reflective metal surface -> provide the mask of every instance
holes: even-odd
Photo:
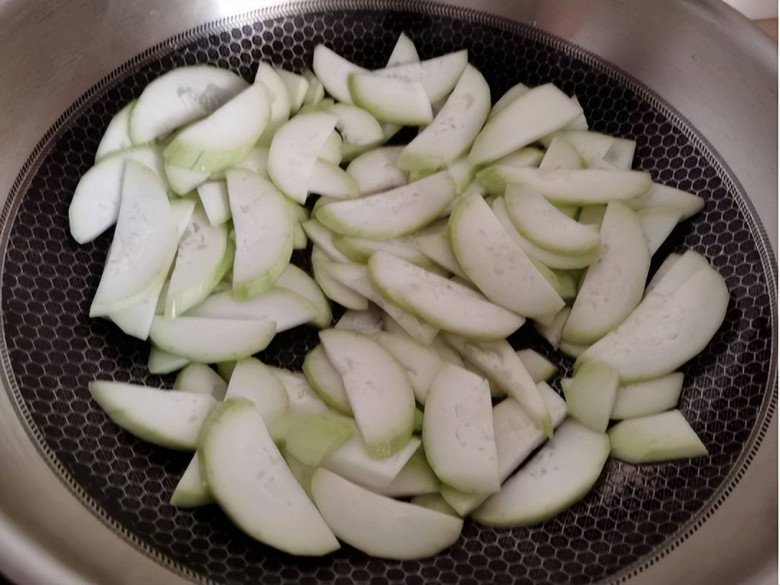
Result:
[[[598,54],[645,83],[691,121],[729,165],[753,201],[776,247],[777,188],[776,181],[776,62],[771,45],[730,9],[716,3],[556,2],[473,1],[459,4],[529,22]],[[0,69],[4,81],[0,90],[0,193],[7,193],[21,165],[49,126],[84,91],[124,61],[163,40],[195,25],[259,7],[249,2],[193,3],[184,1],[84,2],[6,0],[0,7]],[[0,391],[0,544],[0,568],[20,583],[176,583],[180,579],[134,549],[89,513],[53,475],[25,434],[5,393]],[[742,482],[720,510],[695,535],[637,580],[648,583],[676,583],[744,582],[758,574],[773,555],[776,478],[776,443],[768,439]]]

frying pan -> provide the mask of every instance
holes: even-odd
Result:
[[[772,568],[775,543],[776,280],[773,251],[777,242],[776,59],[773,46],[732,10],[717,2],[514,2],[316,1],[298,3],[105,1],[79,2],[8,0],[0,6],[1,69],[4,81],[0,89],[0,196],[6,199],[1,218],[3,391],[0,395],[0,567],[17,583],[338,582],[559,582],[622,581],[678,583],[742,582]],[[175,512],[164,504],[184,461],[138,442],[109,425],[86,397],[83,379],[107,374],[151,382],[143,368],[143,348],[123,341],[108,325],[83,318],[108,242],[80,249],[65,237],[64,211],[78,175],[88,168],[100,133],[113,113],[159,73],[192,60],[234,68],[248,77],[261,57],[300,68],[321,39],[363,65],[378,66],[399,31],[407,30],[426,57],[465,45],[497,95],[516,81],[542,82],[551,79],[581,96],[595,129],[638,138],[638,164],[663,182],[698,191],[708,200],[704,214],[681,227],[666,251],[685,245],[703,250],[726,276],[734,299],[726,325],[705,354],[690,364],[682,408],[712,450],[708,460],[641,469],[612,462],[592,495],[562,516],[535,529],[487,531],[468,523],[460,546],[420,563],[384,563],[348,550],[327,561],[296,560],[247,541],[215,512]],[[292,367],[311,343],[311,331],[284,336],[263,358]]]

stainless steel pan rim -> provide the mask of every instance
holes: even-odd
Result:
[[[700,510],[654,551],[638,559],[630,566],[611,577],[607,581],[623,582],[638,574],[667,555],[706,523],[736,487],[753,460],[765,436],[776,409],[777,399],[777,361],[776,266],[767,235],[753,205],[726,162],[714,154],[714,163],[725,171],[725,179],[738,194],[737,201],[749,223],[761,256],[766,274],[771,276],[768,289],[773,308],[771,315],[773,336],[769,383],[758,417],[759,424],[755,426],[737,463],[723,483]],[[27,183],[56,137],[69,121],[97,96],[127,73],[187,42],[210,33],[222,32],[249,22],[287,16],[314,9],[309,2],[298,2],[279,7],[261,9],[207,23],[175,36],[136,56],[87,91],[61,115],[32,152],[13,183],[10,195],[0,215],[0,224],[4,225],[0,246],[0,275],[11,224],[8,220],[15,213]],[[341,10],[400,10],[454,17],[468,17],[494,27],[512,30],[521,30],[524,35],[543,40],[548,44],[567,46],[567,50],[599,71],[614,76],[614,68],[601,58],[578,47],[572,50],[570,43],[538,29],[484,12],[414,0],[327,0],[317,3],[316,11]],[[14,394],[12,402],[44,458],[62,481],[96,517],[134,547],[180,575],[199,582],[207,582],[198,574],[174,562],[137,538],[112,518],[87,495],[47,447],[18,393],[15,380],[6,374],[11,371],[9,356],[5,346],[4,330],[0,327],[3,337],[0,341],[0,352],[3,362],[3,382],[10,393]],[[717,151],[700,136],[692,131],[690,123],[647,87],[624,72],[620,72],[623,82],[684,129],[690,140],[709,158]]]

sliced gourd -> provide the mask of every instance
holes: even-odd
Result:
[[[723,277],[711,267],[704,267],[683,284],[671,292],[658,286],[648,293],[636,309],[613,331],[588,348],[577,360],[577,365],[592,360],[600,360],[615,367],[623,383],[656,378],[674,371],[691,358],[701,352],[717,331],[725,318],[729,300],[729,292]]]
[[[618,390],[614,406],[610,418],[619,420],[652,415],[660,413],[673,408],[677,405],[682,390],[683,380],[683,373],[673,373],[655,379],[621,386]]]
[[[310,178],[321,149],[335,128],[337,117],[324,112],[311,112],[298,114],[279,128],[275,134],[270,146],[267,167],[268,175],[274,183],[287,197],[301,204],[305,203],[310,185]]]
[[[444,364],[434,349],[415,340],[405,333],[390,333],[381,331],[372,336],[406,368],[407,374],[416,398],[419,403],[424,403],[430,386]]]
[[[503,307],[522,315],[532,317],[554,313],[564,307],[564,302],[531,261],[524,251],[509,236],[484,199],[473,196],[461,201],[450,218],[450,236],[454,254],[463,270],[469,278],[490,300]]]
[[[399,159],[399,168],[410,171],[435,171],[451,163],[467,152],[483,125],[490,109],[490,89],[482,74],[474,67],[467,65],[450,95],[435,119],[418,134],[403,150]]]
[[[157,311],[158,306],[166,293],[167,281],[161,281],[154,286],[147,288],[146,292],[132,305],[116,311],[112,311],[107,317],[125,333],[143,340],[148,339],[152,322]]]
[[[383,321],[381,312],[372,307],[365,310],[347,310],[335,324],[334,328],[357,332],[369,335],[375,335],[382,331],[382,325]]]
[[[274,69],[286,87],[290,104],[290,113],[294,114],[301,108],[309,88],[309,81],[302,75],[288,71],[280,67],[274,67]]]
[[[332,314],[330,304],[317,284],[307,273],[297,266],[291,264],[282,272],[275,285],[280,288],[285,289],[297,294],[309,302],[315,309],[316,315],[312,322],[315,326],[322,328],[330,325],[332,318]]]
[[[189,359],[160,349],[153,346],[151,346],[147,364],[147,368],[151,374],[167,374],[179,370],[187,365],[190,361]]]
[[[260,414],[249,400],[231,399],[218,406],[205,424],[199,442],[198,449],[202,472],[216,501],[235,524],[250,536],[287,553],[312,556],[323,555],[338,549],[339,544],[319,513],[293,475],[270,437]]]
[[[95,156],[95,160],[98,161],[107,155],[133,147],[135,144],[132,140],[129,133],[130,119],[133,108],[137,100],[133,100],[118,111],[109,123],[98,146]]]
[[[392,254],[418,265],[425,266],[429,264],[427,257],[419,251],[410,238],[403,237],[385,240],[374,240],[353,236],[335,235],[332,242],[350,261],[365,264],[376,251],[381,250]]]
[[[445,339],[468,361],[476,365],[493,383],[510,396],[514,397],[523,406],[534,423],[548,436],[552,436],[552,425],[549,412],[539,393],[537,385],[531,377],[520,359],[506,340],[496,341],[487,341],[467,340],[451,335],[446,335]]]
[[[404,447],[410,440],[413,424],[414,394],[406,372],[394,357],[371,337],[348,331],[332,329],[320,333],[321,342],[329,361],[340,375],[361,436],[369,453],[378,458],[390,457]]]
[[[551,344],[554,348],[558,349],[561,342],[561,337],[563,329],[571,311],[571,307],[565,307],[557,313],[549,323],[545,323],[535,322],[534,325],[539,334]]]
[[[283,123],[289,119],[291,110],[290,98],[287,87],[279,74],[274,67],[265,62],[260,62],[256,74],[254,84],[262,84],[265,88],[271,101],[270,106],[270,116],[267,124],[259,141],[264,144],[268,144],[274,133]]]
[[[317,346],[307,354],[302,367],[303,372],[308,382],[320,398],[329,406],[340,412],[352,416],[352,411],[342,377],[330,361],[322,346]]]
[[[486,380],[454,365],[446,364],[439,371],[432,383],[426,397],[422,436],[426,455],[431,466],[440,480],[462,491],[472,493],[492,493],[498,491],[500,484],[493,428],[490,389]]]
[[[475,140],[468,158],[476,164],[488,163],[532,143],[540,138],[564,127],[582,113],[582,109],[551,83],[527,91],[512,101],[501,111],[490,118]]]
[[[648,173],[640,171],[607,170],[599,169],[564,169],[548,170],[528,167],[507,169],[507,182],[527,185],[540,193],[553,203],[564,205],[590,205],[634,198],[647,190],[652,184]]]
[[[660,207],[677,209],[681,215],[680,221],[686,219],[699,212],[704,206],[704,201],[702,198],[678,189],[658,184],[654,182],[647,190],[638,196],[628,201],[627,204],[634,209],[640,209],[656,207]]]
[[[225,399],[242,398],[252,401],[266,423],[269,424],[274,420],[285,413],[288,407],[288,396],[283,384],[270,368],[255,358],[246,358],[237,361],[232,371],[226,393]]]
[[[610,429],[609,434],[613,456],[618,459],[637,464],[651,463],[704,456],[709,452],[705,446],[679,410],[673,410],[663,413],[621,421]]]
[[[112,245],[107,258],[101,279],[90,309],[90,316],[105,316],[130,306],[142,299],[147,291],[160,285],[165,279],[176,252],[179,236],[175,219],[160,179],[147,167],[132,160],[127,162],[122,189],[122,202]]]
[[[359,189],[361,195],[368,195],[389,190],[405,185],[408,181],[408,174],[398,167],[398,159],[403,148],[402,146],[390,146],[370,150],[354,158],[347,167],[346,171],[357,181]]]
[[[277,417],[269,427],[269,431],[275,442],[284,448],[285,452],[292,456],[302,464],[311,467],[318,467],[327,456],[346,442],[355,433],[355,425],[351,418],[328,411],[315,414],[290,413]]]
[[[276,333],[275,323],[267,320],[246,320],[218,319],[195,317],[181,317],[170,320],[157,316],[152,323],[150,338],[155,345],[164,350],[198,362],[211,363],[242,359],[266,348]]]
[[[560,382],[565,396],[569,414],[587,427],[600,432],[606,431],[615,402],[619,382],[617,373],[611,366],[598,362],[590,362],[583,365],[572,378],[565,378]]]
[[[585,164],[582,158],[575,148],[560,134],[553,137],[545,153],[544,157],[538,167],[542,169],[554,170],[555,169],[571,169],[582,168]]]
[[[336,165],[340,164],[342,160],[343,142],[341,136],[337,130],[333,130],[323,145],[318,155],[318,159]]]
[[[290,262],[293,246],[292,235],[293,219],[284,196],[278,192],[271,182],[250,171],[234,169],[227,172],[227,184],[231,209],[236,235],[236,250],[233,268],[233,294],[239,299],[250,299],[271,288]]]
[[[355,180],[345,171],[341,169],[338,165],[318,159],[315,164],[314,168],[310,177],[309,191],[327,197],[338,199],[353,199],[360,196],[359,186]]]
[[[322,466],[350,480],[373,489],[382,489],[389,485],[397,476],[415,452],[420,448],[421,442],[417,437],[412,437],[405,447],[390,457],[379,459],[372,457],[360,436],[356,433],[340,447],[323,460]]]
[[[197,451],[182,475],[173,492],[170,501],[171,505],[182,508],[192,508],[210,504],[214,502],[213,497],[202,477],[200,471],[200,463]]]
[[[441,329],[469,337],[484,339],[504,338],[522,325],[524,321],[521,317],[488,301],[485,297],[465,286],[456,283],[384,252],[376,252],[368,262],[369,278],[383,296]]]
[[[215,400],[208,394],[179,391],[175,392],[131,384],[109,381],[94,381],[89,384],[89,391],[91,395],[113,422],[140,438],[151,443],[172,449],[188,451],[195,451],[201,425],[216,404]]]
[[[530,454],[548,439],[528,416],[520,403],[510,397],[493,407],[492,417],[498,464],[499,478],[503,483]],[[466,493],[444,484],[441,492],[446,501],[462,516],[469,514],[488,498],[490,494],[476,494]],[[553,428],[557,428],[566,417],[566,403],[548,384],[540,383],[537,388],[550,413]]]
[[[413,237],[414,242],[420,252],[437,264],[452,273],[462,278],[467,279],[467,277],[461,268],[454,254],[450,240],[449,227],[447,224],[431,226],[420,232]]]
[[[503,94],[493,106],[490,113],[490,118],[498,114],[516,99],[525,94],[531,89],[523,83],[519,82],[513,86]]]
[[[226,169],[243,160],[261,136],[269,121],[271,105],[271,98],[264,85],[256,84],[244,90],[221,106],[206,118],[187,127],[176,134],[163,150],[163,154],[168,164],[202,171],[214,172]]]
[[[547,381],[555,375],[557,371],[557,366],[549,360],[534,350],[529,348],[518,350],[516,353],[522,362],[528,373],[534,381],[536,383]]]
[[[212,396],[215,400],[220,401],[224,399],[227,388],[227,383],[223,380],[219,374],[206,365],[198,363],[191,363],[184,367],[177,376],[173,385],[173,389],[187,392],[204,394]]]
[[[321,224],[337,233],[374,239],[388,239],[413,233],[436,219],[443,210],[455,197],[454,185],[445,170],[433,175],[394,189],[355,200],[337,201],[319,207],[315,212],[315,217]]]
[[[599,339],[615,328],[634,310],[641,300],[650,265],[650,255],[639,220],[631,209],[619,202],[613,202],[608,205],[600,231],[603,252],[600,259],[587,269],[562,334],[564,340],[580,344],[589,344]]]
[[[388,67],[376,71],[373,73],[383,76],[402,79],[409,81],[419,81],[425,89],[432,104],[444,100],[454,88],[466,67],[468,63],[468,57],[466,49],[426,60]]]
[[[294,372],[286,369],[267,366],[282,383],[287,394],[288,398],[288,408],[289,412],[314,414],[326,411],[327,407],[314,391],[309,385],[304,375],[299,372]]]
[[[328,93],[341,102],[351,103],[351,95],[349,90],[348,81],[350,74],[363,73],[368,71],[354,64],[340,56],[324,45],[320,44],[315,47],[313,55],[313,68],[314,72]]]
[[[339,251],[333,243],[333,232],[323,226],[317,220],[308,220],[301,224],[304,230],[315,246],[317,247],[333,261],[338,262],[349,262],[349,258]]]
[[[655,253],[665,241],[679,221],[681,216],[680,211],[672,208],[654,207],[639,209],[636,214],[638,218],[651,256]]]
[[[80,178],[69,207],[69,223],[71,236],[80,244],[86,243],[93,240],[116,222],[120,211],[125,174],[126,161],[134,161],[146,166],[163,181],[163,189],[166,186],[162,160],[158,150],[153,146],[144,146],[127,149],[107,156],[99,161]]]
[[[512,185],[507,188],[505,199],[507,212],[518,232],[538,246],[562,254],[582,254],[599,245],[600,240],[598,230],[590,226],[584,225],[568,217],[534,190],[522,185]]]
[[[172,191],[178,195],[183,196],[189,193],[205,182],[209,180],[211,173],[204,171],[199,171],[172,165],[165,165],[164,170],[166,178]]]
[[[197,188],[198,196],[211,225],[216,226],[222,225],[232,218],[228,192],[225,180],[217,180],[215,181],[207,181],[201,184]]]
[[[342,160],[349,161],[367,150],[384,142],[384,133],[380,124],[371,114],[359,107],[344,103],[337,103],[327,107],[327,112],[337,117],[336,128],[343,139],[342,152]]]
[[[538,167],[543,157],[543,152],[534,147],[526,147],[516,152],[501,158],[493,164],[478,171],[475,175],[476,180],[491,196],[503,196],[508,185],[517,183],[516,176],[517,169]]]
[[[418,81],[409,81],[399,78],[386,77],[372,73],[364,73],[349,75],[348,85],[353,102],[373,115],[377,120],[401,125],[420,126],[428,124],[433,120],[431,104],[424,86]]]
[[[473,515],[474,520],[484,525],[505,527],[534,525],[554,516],[573,505],[587,494],[596,482],[609,454],[610,444],[606,434],[595,432],[570,418],[560,426],[551,440],[511,478],[503,484],[500,492],[490,497]]]
[[[403,467],[389,484],[380,488],[372,487],[371,490],[392,497],[406,497],[439,492],[440,486],[439,480],[429,465],[421,446],[409,459]]]
[[[349,309],[364,310],[368,309],[368,300],[363,296],[352,289],[345,285],[333,275],[335,264],[319,247],[315,245],[312,250],[311,259],[312,269],[315,280],[322,290],[326,297],[339,304]]]
[[[375,557],[398,560],[425,558],[438,553],[454,543],[460,535],[463,522],[460,518],[412,504],[398,501],[383,495],[375,494],[325,469],[318,469],[312,477],[311,490],[317,506],[330,527],[340,539],[361,551]]]
[[[154,80],[145,87],[131,114],[129,131],[133,142],[138,145],[150,142],[181,126],[211,113],[247,87],[247,83],[236,74],[226,69],[203,65],[176,68]]]

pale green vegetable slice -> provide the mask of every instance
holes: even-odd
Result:
[[[226,69],[203,65],[177,68],[154,80],[145,87],[132,112],[130,120],[130,136],[135,144],[144,144],[162,136],[179,127],[211,113],[247,87],[247,83],[236,74]]]
[[[292,456],[302,464],[311,467],[318,467],[327,456],[346,442],[355,433],[355,425],[353,419],[328,411],[314,414],[289,413],[276,418],[269,426],[269,431],[275,442],[284,448],[285,452]]]
[[[396,65],[375,71],[379,75],[407,80],[421,82],[425,89],[432,104],[444,100],[453,89],[468,64],[468,57],[466,49],[430,59],[406,64]]]
[[[326,228],[316,220],[309,220],[302,223],[303,228],[309,238],[320,249],[332,260],[336,262],[350,262],[349,258],[337,249],[333,242],[333,232]]]
[[[564,140],[573,147],[584,162],[586,166],[591,167],[598,161],[602,161],[613,146],[615,139],[611,136],[597,132],[589,131],[566,130],[561,132],[556,136]]]
[[[170,165],[165,165],[164,169],[167,180],[172,191],[181,196],[185,195],[194,190],[210,178],[211,173],[205,171],[201,171]]]
[[[574,148],[561,134],[557,134],[552,139],[539,166],[540,169],[574,169],[584,167],[584,162],[580,155]]]
[[[577,358],[581,355],[588,349],[589,345],[587,344],[578,344],[561,338],[558,349],[563,353],[568,356],[572,358]]]
[[[330,361],[322,346],[317,346],[307,354],[302,367],[303,372],[308,382],[320,398],[330,407],[340,412],[352,416],[352,411],[342,377]]]
[[[606,431],[615,402],[619,382],[617,372],[609,365],[594,361],[584,364],[572,378],[566,378],[561,381],[561,386],[564,392],[569,414],[587,427],[600,432]]]
[[[679,410],[672,410],[664,413],[625,420],[620,422],[610,429],[609,434],[613,456],[618,459],[637,464],[651,463],[704,456],[708,453],[706,447]]]
[[[610,418],[619,420],[652,415],[660,413],[673,408],[677,405],[681,392],[684,378],[682,373],[672,373],[662,377],[642,382],[638,382],[622,386],[618,389],[617,396]]]
[[[170,279],[165,300],[165,314],[167,318],[174,318],[182,314],[205,299],[214,287],[223,277],[232,264],[232,246],[229,246],[227,230],[223,225],[215,227],[210,224],[202,207],[199,206],[193,213],[189,224],[180,241],[175,264]]]
[[[571,310],[571,308],[567,306],[557,313],[552,320],[547,323],[535,322],[534,325],[537,330],[556,350],[560,346],[562,332]]]
[[[583,279],[562,334],[564,340],[579,344],[590,344],[612,331],[631,313],[641,300],[650,265],[650,255],[638,217],[631,209],[619,202],[611,202],[607,207],[600,231],[603,251],[600,260],[589,267]]]
[[[394,189],[355,200],[337,201],[319,207],[315,212],[315,218],[322,224],[337,233],[374,239],[389,239],[413,233],[436,219],[443,210],[455,197],[454,185],[445,170],[425,178]]]
[[[216,226],[222,225],[232,218],[232,214],[229,201],[229,197],[226,182],[222,180],[206,181],[197,187],[198,196],[211,225]]]
[[[255,146],[250,151],[246,157],[240,162],[236,164],[234,168],[239,168],[251,171],[263,177],[267,177],[267,163],[269,152],[269,148],[264,146]]]
[[[289,119],[291,110],[290,96],[286,85],[277,71],[270,64],[260,61],[254,81],[255,84],[262,84],[265,88],[271,101],[270,106],[270,116],[267,124],[259,141],[264,144],[269,143],[274,133],[283,123]]]
[[[455,543],[462,529],[462,519],[440,512],[373,493],[324,469],[319,469],[313,474],[311,488],[314,500],[326,521],[340,539],[365,553],[375,557],[400,560],[430,557]]]
[[[534,147],[526,147],[516,152],[501,158],[491,165],[484,168],[476,173],[475,180],[492,196],[503,196],[508,184],[516,183],[515,175],[517,169],[538,167],[543,158],[543,152]]]
[[[420,448],[421,442],[419,438],[412,436],[407,445],[393,455],[382,459],[373,458],[357,432],[351,438],[325,458],[322,463],[323,467],[341,476],[361,485],[380,490],[391,484],[414,454]]]
[[[416,136],[403,150],[399,159],[399,167],[405,170],[435,171],[453,162],[459,157],[466,153],[485,122],[490,108],[490,89],[484,78],[476,68],[467,65],[450,95],[435,119]]]
[[[591,360],[605,361],[617,369],[622,382],[638,381],[659,377],[675,370],[702,350],[716,333],[725,318],[729,300],[729,292],[723,277],[711,267],[703,267],[675,290],[664,290],[659,284],[619,326],[593,345],[578,358],[578,365]]]
[[[274,420],[285,413],[288,408],[288,396],[283,384],[270,368],[255,358],[246,358],[237,361],[232,372],[224,399],[243,398],[252,401],[267,425]]]
[[[458,513],[453,509],[439,493],[432,493],[414,496],[410,501],[411,504],[453,516],[458,517]]]
[[[645,291],[645,297],[657,289],[657,294],[667,294],[676,290],[702,269],[710,267],[707,259],[699,253],[693,250],[688,250],[681,255],[671,254],[658,269],[649,282]]]
[[[305,69],[302,73],[303,77],[309,82],[309,86],[304,97],[303,105],[301,109],[302,110],[306,107],[315,107],[325,98],[325,92],[323,84],[310,69]]]
[[[554,376],[557,371],[557,366],[549,360],[534,350],[527,348],[516,352],[526,369],[528,373],[536,383],[547,381]]]
[[[488,163],[529,144],[564,127],[582,113],[582,109],[552,84],[546,84],[530,90],[512,101],[501,111],[490,118],[474,142],[469,157],[476,164]]]
[[[324,45],[319,44],[314,48],[313,59],[313,70],[327,92],[339,101],[349,104],[352,100],[348,85],[348,79],[351,74],[368,72],[363,68],[358,66],[340,56]]]
[[[359,186],[352,176],[335,164],[318,159],[315,163],[311,176],[308,190],[313,193],[336,199],[353,199],[360,196]]]
[[[213,370],[208,365],[197,363],[191,363],[186,366],[180,371],[175,380],[173,387],[174,390],[205,394],[212,396],[215,400],[220,401],[225,397],[225,393],[227,389],[227,383]]]
[[[398,38],[391,54],[386,65],[389,66],[404,64],[419,61],[419,56],[413,41],[402,31],[398,37]]]
[[[337,121],[336,116],[323,112],[311,112],[309,113],[300,113],[279,128],[275,134],[270,146],[267,167],[268,175],[277,187],[292,200],[302,204],[306,201],[311,175],[321,150],[333,131]]]
[[[128,149],[111,154],[100,160],[80,178],[69,207],[69,224],[71,236],[78,242],[82,244],[93,240],[116,222],[120,211],[125,173],[126,161],[135,161],[151,169],[160,179],[165,189],[166,183],[162,160],[158,150],[153,146],[142,146]]]
[[[694,195],[671,187],[653,183],[647,190],[638,196],[626,202],[626,204],[635,209],[661,207],[677,209],[681,215],[681,221],[688,218],[697,213],[704,207],[704,200],[700,197]]]
[[[244,159],[260,137],[268,124],[271,108],[271,99],[264,85],[256,84],[246,89],[224,104],[206,118],[187,127],[177,133],[164,149],[163,154],[168,164],[199,170],[213,172],[227,169]]]
[[[533,451],[548,439],[528,416],[520,403],[509,397],[493,407],[492,416],[500,481],[506,480]],[[441,492],[446,501],[462,516],[469,514],[488,498],[491,494],[475,494],[465,493],[447,485],[443,485]],[[548,384],[540,383],[537,388],[550,413],[553,428],[557,428],[566,418],[566,403]]]
[[[461,367],[465,367],[462,359],[459,353],[447,343],[442,335],[437,335],[437,337],[432,341],[431,346],[437,353],[442,361]],[[386,328],[390,331],[389,327]]]
[[[173,492],[170,501],[171,505],[182,508],[188,508],[197,507],[213,503],[214,499],[209,490],[201,475],[199,458],[196,452],[182,475]]]
[[[515,243],[531,258],[551,268],[558,269],[574,269],[583,268],[592,264],[598,260],[601,254],[601,249],[594,249],[583,254],[573,255],[557,253],[542,249],[526,239],[516,230],[506,210],[504,198],[497,198],[492,205],[493,212],[498,220]]]
[[[385,299],[373,286],[369,280],[368,271],[366,267],[354,264],[339,263],[332,266],[332,275],[345,285],[357,292],[378,306],[404,330],[413,338],[425,344],[430,344],[438,332],[436,328],[402,309],[393,303]]]
[[[450,236],[454,254],[466,275],[490,300],[503,307],[522,315],[532,317],[554,313],[564,307],[564,302],[535,266],[526,254],[512,239],[485,201],[479,197],[473,196],[461,201],[450,218]]]
[[[374,487],[368,488],[377,493],[393,497],[406,497],[439,492],[440,482],[431,468],[421,447],[419,447],[389,484],[380,488]]]
[[[333,240],[334,245],[353,262],[365,264],[376,251],[382,250],[421,266],[426,266],[430,264],[427,257],[420,252],[409,237],[402,237],[384,240],[373,240],[354,236],[334,235]]]
[[[317,319],[317,308],[311,303],[296,293],[282,288],[275,287],[249,300],[239,300],[235,298],[230,290],[215,293],[208,297],[196,307],[187,312],[187,316],[226,319],[238,319],[255,320],[262,319],[273,321],[276,325],[277,332],[285,331],[297,326]]]
[[[638,218],[651,255],[657,251],[671,233],[679,221],[681,216],[680,211],[672,208],[654,207],[638,209],[636,213]]]
[[[303,104],[310,85],[308,80],[302,75],[288,71],[280,67],[274,67],[274,69],[286,87],[290,104],[290,113],[293,114],[297,112]]]
[[[553,203],[564,205],[587,205],[605,203],[615,200],[625,200],[633,198],[645,192],[652,184],[648,173],[640,171],[607,170],[599,169],[561,169],[549,170],[530,168],[506,168],[505,173],[507,183],[515,183],[528,185]]]
[[[350,331],[331,329],[320,333],[321,342],[329,361],[340,375],[361,436],[369,453],[378,458],[386,458],[401,450],[410,440],[413,425],[414,403],[414,394],[405,370],[391,354],[372,338]]]
[[[369,112],[356,106],[345,103],[335,103],[327,108],[327,112],[337,117],[336,128],[343,139],[342,152],[342,159],[348,162],[363,152],[384,142],[384,135],[381,125]]]
[[[326,327],[331,323],[332,315],[330,304],[317,284],[305,271],[290,263],[275,283],[277,287],[288,290],[299,295],[309,302],[316,309],[316,316],[311,322],[318,327]]]
[[[607,206],[603,204],[599,204],[595,205],[587,205],[582,207],[578,219],[579,222],[583,224],[593,226],[598,229],[600,229],[606,210]]]
[[[513,397],[523,406],[534,423],[548,436],[552,435],[552,425],[549,412],[539,393],[537,385],[529,374],[521,360],[506,340],[496,341],[488,341],[466,340],[452,335],[448,335],[444,338],[468,361],[474,364],[495,384],[508,395]]]
[[[246,320],[218,319],[194,317],[180,317],[176,319],[168,320],[158,316],[153,321],[150,333],[150,340],[159,348],[197,362],[211,363],[241,359],[264,349],[271,341],[276,331],[275,324],[267,320]]]
[[[490,118],[498,114],[516,99],[525,94],[531,89],[528,86],[522,83],[517,83],[504,93],[493,106],[490,113]]]
[[[338,166],[342,161],[343,141],[340,134],[337,130],[333,130],[323,145],[318,155],[318,160],[325,161]]]
[[[189,359],[160,349],[153,346],[151,346],[147,364],[147,368],[151,374],[167,374],[179,370],[187,365],[190,361]]]
[[[606,434],[593,431],[569,418],[560,426],[551,440],[511,478],[503,484],[500,492],[492,496],[473,514],[473,518],[481,524],[501,527],[534,525],[554,516],[566,509],[584,497],[596,482],[609,454],[610,444]]]
[[[149,287],[146,291],[134,304],[119,310],[111,312],[107,317],[125,333],[143,340],[148,338],[152,322],[156,313],[157,307],[164,298],[167,281],[161,281],[154,286]]]
[[[448,364],[441,368],[432,383],[426,397],[424,413],[422,437],[426,455],[432,468],[440,480],[464,492],[477,493],[492,493],[499,490],[500,482],[493,428],[490,390],[486,380],[462,368]]]
[[[231,209],[236,235],[236,249],[233,270],[233,294],[239,299],[250,299],[271,288],[290,262],[293,247],[292,234],[293,219],[283,195],[277,191],[271,182],[250,171],[234,169],[227,172],[227,184]]]
[[[130,119],[133,108],[137,100],[133,100],[119,110],[109,123],[98,146],[95,156],[95,160],[98,161],[107,155],[133,147],[135,144],[132,140],[129,133]]]
[[[91,395],[112,421],[141,439],[168,448],[187,451],[195,451],[201,425],[217,402],[209,395],[179,391],[175,392],[131,384],[109,381],[94,381],[89,384],[89,390]]]
[[[130,306],[141,300],[149,289],[159,286],[165,279],[176,252],[179,236],[175,218],[160,180],[148,167],[133,161],[127,161],[122,190],[122,201],[113,240],[98,288],[90,308],[90,316],[105,316]]]
[[[415,340],[405,333],[391,333],[381,331],[372,336],[405,367],[417,401],[422,404],[425,400],[430,386],[444,364],[434,349]]]
[[[454,254],[450,240],[449,227],[447,224],[430,226],[413,236],[413,240],[419,251],[432,261],[459,277],[467,279]]]
[[[288,408],[290,412],[297,413],[305,413],[314,414],[326,411],[327,407],[310,386],[302,373],[291,371],[286,369],[267,366],[282,383],[287,394],[288,398]]]
[[[382,322],[383,320],[382,313],[373,307],[370,307],[365,310],[347,310],[337,322],[333,328],[354,331],[368,335],[374,335],[382,331]]]
[[[408,174],[398,167],[398,159],[403,148],[402,146],[390,146],[370,150],[354,158],[348,165],[346,170],[357,182],[361,195],[368,195],[396,188],[405,185],[408,181]]]
[[[468,288],[384,252],[378,252],[373,255],[368,264],[370,280],[385,298],[419,316],[438,328],[465,336],[486,339],[504,338],[522,325],[524,321],[521,317],[488,301],[484,296]]]
[[[507,211],[518,232],[538,246],[561,254],[582,254],[599,245],[600,239],[598,230],[569,218],[534,190],[523,185],[509,185],[506,190],[505,203]]]
[[[221,508],[239,528],[252,537],[287,553],[312,556],[323,555],[338,549],[339,544],[319,513],[293,475],[270,437],[260,414],[249,400],[231,399],[219,406],[205,424],[198,447],[202,473]]]
[[[176,219],[177,230],[181,239],[190,222],[197,203],[196,199],[192,198],[182,198],[169,201],[172,211]]]
[[[379,121],[402,125],[421,126],[428,124],[433,120],[431,104],[424,86],[418,81],[409,81],[398,78],[386,77],[371,73],[349,75],[348,86],[354,103],[369,112]]]
[[[311,261],[314,278],[327,298],[349,309],[364,310],[368,308],[368,301],[365,297],[344,284],[339,279],[334,276],[335,263],[326,256],[328,255],[315,245],[312,250]]]

